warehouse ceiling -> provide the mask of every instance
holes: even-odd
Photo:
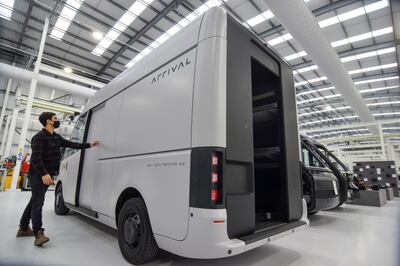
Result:
[[[26,68],[32,68],[45,17],[50,17],[51,24],[45,48],[43,63],[62,69],[68,68],[75,73],[106,83],[130,66],[134,64],[154,49],[212,6],[222,6],[255,33],[291,65],[294,71],[300,130],[320,139],[353,136],[367,136],[371,134],[368,127],[349,128],[344,125],[356,125],[360,119],[327,77],[310,58],[301,46],[280,23],[279,19],[269,9],[263,0],[197,0],[181,1],[159,0],[67,0],[61,1],[39,0],[0,0],[0,61]],[[399,5],[393,0],[366,1],[354,0],[331,1],[325,0],[308,0],[304,2],[315,17],[324,34],[336,52],[374,118],[379,121],[400,118],[399,57],[399,36],[395,37],[400,31]],[[389,135],[400,134],[400,122],[382,125],[383,133]]]

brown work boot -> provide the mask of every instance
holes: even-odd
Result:
[[[16,237],[27,237],[34,236],[34,234],[31,228],[29,226],[25,228],[22,228],[20,227],[17,232]]]
[[[49,238],[44,235],[44,231],[42,230],[38,230],[35,237],[34,245],[37,246],[41,246],[45,243],[49,241]]]

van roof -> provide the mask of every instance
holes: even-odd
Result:
[[[139,81],[147,75],[160,68],[178,55],[186,51],[200,42],[208,38],[217,36],[226,38],[226,33],[227,15],[225,9],[218,7],[213,7],[188,25],[175,35],[159,46],[146,56],[134,65],[124,71],[92,96],[82,112],[83,114],[117,94],[133,84]]]

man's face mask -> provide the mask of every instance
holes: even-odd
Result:
[[[54,125],[53,123],[54,128],[59,128],[60,126],[60,121],[56,120],[58,121],[54,121]]]
[[[53,119],[53,127],[55,128],[59,128],[60,126],[60,121],[56,120],[55,122]]]

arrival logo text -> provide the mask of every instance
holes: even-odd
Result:
[[[151,84],[153,84],[175,72],[176,72],[188,65],[192,63],[191,62],[187,57],[186,59],[180,62],[175,64],[176,65],[171,66],[166,70],[165,70],[152,78]]]

